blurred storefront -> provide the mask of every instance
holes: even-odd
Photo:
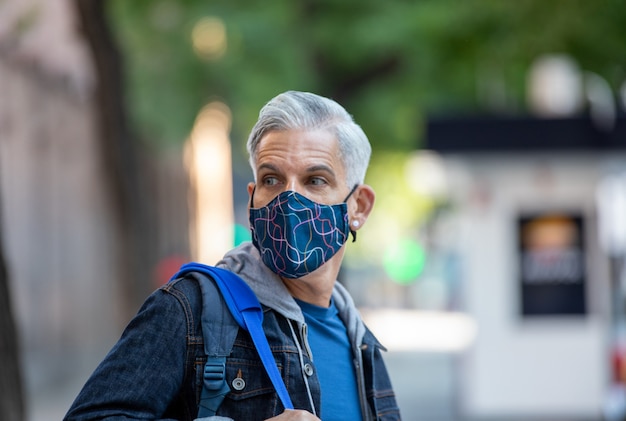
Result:
[[[431,118],[427,130],[427,149],[440,154],[449,185],[451,208],[450,217],[457,229],[456,247],[461,260],[460,281],[460,308],[474,320],[477,330],[473,342],[459,360],[457,393],[461,419],[485,420],[601,420],[608,392],[614,386],[610,353],[618,340],[616,325],[621,316],[612,299],[619,286],[601,228],[607,226],[606,213],[616,195],[599,198],[599,187],[609,178],[626,171],[626,119],[615,115],[610,127],[600,125],[592,116],[540,118]]]

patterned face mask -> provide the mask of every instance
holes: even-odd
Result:
[[[263,261],[269,268],[280,276],[293,279],[301,277],[314,271],[335,255],[346,241],[350,232],[346,200],[355,191],[356,185],[342,203],[334,205],[323,205],[312,201],[294,191],[286,191],[279,194],[266,206],[259,208],[251,208],[249,216],[253,243],[260,253]]]

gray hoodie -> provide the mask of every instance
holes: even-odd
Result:
[[[309,356],[313,360],[306,336],[306,326],[304,316],[300,308],[278,275],[271,271],[263,262],[258,251],[251,242],[246,242],[227,253],[224,257],[216,266],[228,269],[238,274],[249,285],[256,295],[260,303],[271,308],[288,319],[295,321],[305,343],[301,344],[306,350]],[[367,420],[371,411],[369,411],[365,394],[360,348],[366,329],[364,324],[350,294],[339,282],[335,282],[332,296],[340,317],[345,324],[352,347],[358,371],[357,376],[362,412]]]

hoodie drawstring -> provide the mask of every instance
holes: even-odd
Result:
[[[314,403],[308,380],[308,377],[305,372],[305,366],[302,347],[301,348],[300,342],[296,333],[294,329],[291,321],[287,319],[288,324],[292,333],[292,337],[296,345],[298,352],[300,362],[301,374],[305,384],[309,400],[313,415],[317,416],[317,412]],[[306,343],[307,341],[306,336],[302,339]],[[303,326],[307,326],[304,323]]]

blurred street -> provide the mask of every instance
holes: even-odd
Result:
[[[455,400],[454,379],[455,354],[446,353],[398,352],[388,352],[385,360],[390,371],[404,421],[459,421]]]
[[[460,421],[456,414],[453,385],[453,375],[454,354],[444,353],[401,352],[388,352],[385,357],[392,379],[404,421]],[[91,372],[85,372],[76,377],[74,382],[65,385],[33,398],[30,410],[29,421],[42,421],[61,420],[70,404],[82,386],[83,381]]]

